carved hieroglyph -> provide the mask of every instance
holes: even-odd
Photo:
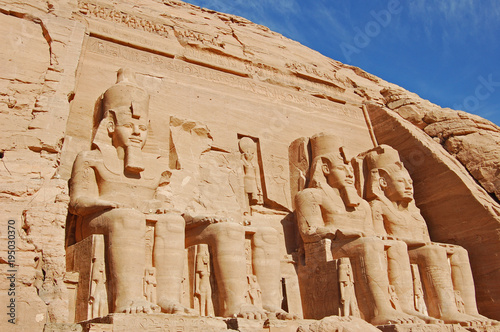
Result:
[[[467,252],[459,246],[431,242],[425,221],[413,200],[413,187],[411,178],[400,159],[397,151],[387,145],[381,145],[364,154],[365,186],[364,190],[365,196],[370,202],[373,212],[375,227],[378,236],[391,238],[398,241],[406,243],[411,261],[415,265],[402,267],[404,278],[413,274],[414,294],[414,309],[419,312],[425,312],[425,307],[422,302],[421,285],[416,275],[419,270],[423,283],[423,290],[429,315],[442,320],[447,323],[459,323],[466,326],[496,323],[478,314],[475,298],[475,290]]]

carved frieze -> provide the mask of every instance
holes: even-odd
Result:
[[[105,5],[95,2],[83,1],[79,1],[78,4],[79,13],[85,16],[114,23],[134,29],[150,33],[156,34],[163,37],[168,37],[169,35],[170,26],[158,20],[153,20],[149,18],[140,16],[135,14],[131,14],[121,10],[119,10],[109,5]]]

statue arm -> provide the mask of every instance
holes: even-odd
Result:
[[[80,153],[77,157],[73,166],[72,175],[70,181],[70,198],[69,209],[72,214],[83,216],[103,210],[119,207],[117,203],[99,199],[98,187],[94,168],[91,166],[93,165],[92,158],[94,151]]]
[[[322,215],[320,203],[320,198],[313,192],[307,190],[300,192],[296,195],[296,210],[298,227],[304,242],[313,242],[321,240],[323,238],[334,238],[336,230],[326,227]]]

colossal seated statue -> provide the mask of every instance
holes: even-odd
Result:
[[[77,157],[74,163],[70,185],[70,212],[77,216],[74,225],[76,241],[80,241],[93,234],[104,234],[106,246],[106,261],[110,272],[111,296],[112,300],[110,312],[147,313],[161,311],[169,313],[190,313],[190,309],[180,306],[181,287],[184,253],[184,234],[185,222],[181,215],[170,211],[165,203],[154,198],[158,187],[165,183],[169,174],[155,158],[142,151],[147,139],[149,122],[148,118],[149,94],[135,83],[135,75],[127,70],[119,69],[117,83],[106,91],[102,97],[102,106],[96,114],[94,128],[95,132],[91,150],[82,152]],[[154,265],[156,269],[157,289],[157,304],[147,301],[143,294],[143,278],[145,274],[145,244],[146,220],[155,222],[154,249]]]
[[[397,241],[383,240],[375,236],[370,205],[360,197],[355,189],[353,171],[346,157],[339,139],[332,135],[321,133],[310,138],[312,158],[308,187],[297,194],[295,206],[299,231],[305,246],[327,239],[331,239],[331,254],[334,259],[349,258],[354,275],[354,283],[362,318],[376,325],[392,323],[412,323],[423,322],[420,318],[393,307],[390,294],[390,281],[400,278],[399,264],[409,264],[405,242]],[[323,287],[336,287],[326,283]],[[350,312],[356,311],[351,305]],[[361,295],[364,301],[358,300]],[[353,303],[355,299],[347,299]]]
[[[365,196],[371,206],[377,235],[403,241],[407,244],[411,262],[417,266],[421,276],[428,314],[447,323],[459,323],[466,326],[496,324],[497,322],[490,320],[479,314],[476,305],[474,284],[467,252],[464,248],[455,245],[435,243],[431,241],[426,223],[415,204],[413,198],[413,187],[411,178],[400,159],[397,151],[387,145],[381,145],[362,155],[365,178]],[[402,275],[406,281],[411,278],[411,272],[408,267],[404,265]],[[415,310],[422,311],[422,301],[413,300]],[[410,303],[412,299],[408,298],[403,302]],[[409,292],[398,296],[408,296]]]

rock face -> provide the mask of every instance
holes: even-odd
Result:
[[[373,315],[376,297],[360,301],[370,290],[356,275],[368,259],[359,245],[346,256],[331,251],[333,237],[320,240],[301,236],[296,195],[311,188],[313,153],[310,138],[323,131],[343,138],[342,161],[352,164],[357,186],[348,196],[356,211],[351,220],[372,218],[368,203],[362,199],[363,163],[356,157],[382,143],[395,148],[414,182],[414,201],[426,223],[432,241],[446,243],[451,263],[454,248],[466,248],[470,259],[462,258],[461,270],[470,262],[479,313],[493,319],[500,319],[500,262],[499,253],[500,205],[500,127],[474,115],[439,107],[357,68],[339,63],[244,18],[207,10],[176,0],[100,1],[83,0],[23,1],[0,1],[0,37],[4,46],[0,51],[1,168],[0,279],[0,302],[7,307],[0,329],[25,331],[98,329],[126,328],[128,320],[146,330],[168,325],[162,320],[174,317],[170,325],[183,325],[188,330],[219,330],[232,325],[219,318],[184,319],[164,314],[183,312],[230,317],[236,314],[239,330],[263,329],[265,316],[270,316],[269,329],[316,331],[334,328],[367,329],[359,318],[328,317],[321,321],[287,321],[293,318],[318,319],[333,315],[353,315],[380,325],[390,321]],[[79,228],[82,220],[96,220],[96,203],[75,199],[73,191],[79,182],[93,199],[103,196],[118,204],[104,207],[110,220],[140,227],[124,236],[144,250],[118,260],[109,245],[109,231]],[[137,127],[148,134],[143,146],[125,155],[112,128],[139,130],[132,124],[148,112],[149,121]],[[127,68],[135,73],[135,89],[108,97],[103,93],[115,85],[119,68]],[[389,282],[382,296],[394,310],[406,300],[386,268],[382,279]],[[410,271],[420,271],[426,308],[436,307],[423,264],[407,269],[406,281],[416,282]],[[177,253],[175,271],[160,264],[162,233],[173,247],[164,254]],[[103,318],[107,311],[155,311],[164,310],[143,321],[118,313]],[[399,318],[397,328],[438,329],[415,318]],[[471,294],[454,294],[456,310],[472,313]],[[133,284],[142,304],[130,305],[121,282]],[[78,172],[71,170],[80,153],[84,180],[73,180]],[[418,265],[417,249],[402,253],[410,263]],[[129,262],[133,272],[120,279],[115,272]],[[131,121],[115,117],[123,107],[130,111]],[[451,321],[474,325],[485,318],[457,319]],[[110,189],[106,183],[114,176],[122,178],[113,182],[126,187]],[[119,204],[136,212],[117,213]],[[98,128],[104,115],[111,116],[102,128]],[[72,323],[96,318],[80,326]],[[321,289],[325,282],[338,286]],[[441,319],[431,308],[428,315]],[[156,181],[145,185],[137,179]],[[101,147],[96,140],[110,141]],[[337,144],[333,138],[325,149]],[[139,97],[148,95],[148,105]],[[83,213],[85,204],[93,211]],[[387,248],[403,247],[402,242]]]
[[[494,124],[480,117],[461,111],[456,111],[449,109],[442,109],[425,101],[420,100],[402,91],[390,89],[385,89],[381,91],[386,100],[386,106],[422,130],[442,145],[452,155],[456,157],[487,192],[496,197],[497,203],[500,198],[499,190],[500,186],[499,180],[500,146],[500,128]]]

